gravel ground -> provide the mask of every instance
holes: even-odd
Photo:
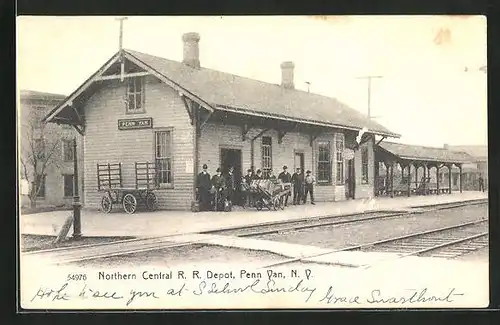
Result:
[[[253,237],[263,239],[338,249],[348,246],[361,244],[417,232],[439,228],[488,218],[487,209],[487,204],[483,204],[422,213],[399,219],[393,218],[346,225],[307,229],[285,234],[276,234]],[[219,263],[256,263],[260,265],[267,265],[286,260],[287,258],[279,255],[266,252],[202,245],[192,245],[187,247],[173,248],[125,255],[96,260],[74,263],[80,266],[105,267],[112,268],[116,267],[145,265],[178,266],[188,264]],[[475,258],[481,259],[488,255],[478,253],[478,255],[470,254],[469,259]],[[312,264],[297,262],[295,266],[306,266]]]
[[[299,244],[316,246],[325,248],[338,249],[349,246],[363,244],[409,234],[483,219],[488,219],[487,204],[477,205],[422,213],[406,217],[377,220],[356,224],[349,224],[337,226],[329,226],[318,228],[313,228],[301,230],[284,234],[271,234],[251,238],[259,238],[269,240]]]
[[[202,264],[206,262],[215,263],[244,263],[271,264],[285,260],[286,258],[279,255],[261,251],[245,250],[241,249],[202,245],[191,245],[186,247],[172,248],[131,254],[95,260],[84,261],[72,264],[84,267],[89,266],[102,268],[131,267],[141,265],[160,265],[163,267],[170,267],[188,264]]]
[[[21,234],[21,251],[24,252],[34,251],[59,247],[65,247],[78,246],[92,244],[106,243],[116,241],[129,239],[133,239],[135,237],[83,237],[79,240],[74,240],[70,238],[60,243],[56,244],[53,243],[57,236],[30,235]]]
[[[470,253],[462,255],[462,256],[456,258],[456,260],[471,261],[480,261],[485,262],[489,261],[489,249],[490,248],[487,247],[480,249]]]

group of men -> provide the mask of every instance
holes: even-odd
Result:
[[[216,171],[216,173],[212,178],[208,172],[208,166],[204,163],[202,172],[199,173],[197,179],[197,192],[200,205],[200,211],[207,211],[212,210],[214,204],[213,200],[216,194],[228,199],[230,203],[232,202],[236,185],[234,175],[234,168],[230,167],[225,175],[222,175],[222,171],[219,167]]]
[[[295,173],[290,177],[286,175],[290,175],[286,170],[288,166],[284,166],[283,171],[278,178],[282,179],[289,179],[293,186],[293,204],[295,205],[306,204],[308,193],[310,197],[311,204],[315,205],[314,198],[314,186],[316,183],[315,177],[312,175],[310,170],[306,170],[306,175],[304,175],[304,170],[301,168],[296,168]]]
[[[237,184],[235,180],[234,169],[231,165],[224,176],[219,167],[212,178],[208,172],[208,166],[204,163],[202,172],[199,173],[197,179],[197,191],[200,211],[208,211],[213,209],[215,193],[228,200],[231,205],[234,200]],[[283,183],[291,183],[293,187],[293,205],[306,204],[309,193],[311,204],[315,204],[314,199],[314,191],[315,179],[310,170],[307,171],[305,176],[303,169],[297,168],[295,173],[291,176],[287,169],[287,166],[283,166],[283,171],[278,175],[278,179]],[[259,168],[255,173],[253,168],[247,170],[247,174],[242,178],[241,187],[241,192],[247,205],[251,204],[250,191],[250,184],[255,180],[270,178],[276,178],[272,173],[269,177],[265,177]],[[285,197],[285,205],[288,205],[289,196]]]

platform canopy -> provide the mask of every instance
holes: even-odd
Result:
[[[404,164],[410,162],[414,163],[437,164],[453,164],[457,165],[474,161],[474,158],[464,152],[448,150],[443,148],[419,146],[390,142],[380,142],[376,149],[379,154],[378,161],[393,161]]]

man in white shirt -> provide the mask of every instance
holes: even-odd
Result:
[[[305,187],[304,204],[306,203],[307,199],[307,195],[309,192],[310,196],[311,204],[314,205],[315,205],[313,192],[315,183],[315,177],[312,175],[310,170],[307,170],[306,175],[304,179]]]

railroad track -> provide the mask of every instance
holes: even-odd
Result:
[[[335,225],[339,225],[355,223],[373,220],[407,216],[419,212],[393,211],[391,212],[377,212],[363,213],[361,218],[360,214],[339,216],[331,216],[315,217],[297,221],[288,221],[264,225],[256,225],[225,230],[220,230],[205,232],[207,234],[212,234],[232,236],[243,237],[251,237],[277,233],[280,234],[305,229]]]
[[[465,223],[396,237],[368,243],[353,246],[329,252],[285,260],[274,264],[265,266],[267,268],[307,260],[313,258],[346,251],[380,252],[393,253],[398,253],[397,258],[401,258],[411,256],[428,256],[444,258],[455,258],[460,256],[488,246],[488,231],[484,231],[484,226],[489,220],[479,220]]]
[[[374,220],[378,220],[395,217],[405,217],[430,211],[456,208],[469,205],[477,205],[486,203],[488,201],[479,201],[475,200],[470,202],[469,201],[454,203],[448,203],[440,205],[424,206],[420,206],[410,207],[414,210],[396,211],[379,211],[362,213],[363,217],[360,217],[360,213],[340,216],[333,216],[311,217],[299,219],[267,223],[262,223],[257,225],[238,227],[226,228],[226,229],[203,232],[201,233],[244,237],[248,237],[272,234],[280,234],[305,229],[334,225],[339,225]],[[276,227],[282,225],[282,227]]]
[[[177,235],[170,235],[144,239],[145,238],[138,238],[105,243],[66,247],[27,252],[22,255],[27,257],[48,258],[56,261],[61,264],[110,257],[142,252],[172,248],[178,248],[192,245],[203,241],[205,239],[195,240],[187,240],[182,242],[171,240]],[[274,222],[261,223],[257,225],[234,227],[210,231],[201,232],[198,234],[212,234],[232,236],[247,237],[276,233],[285,233],[303,229],[335,225],[340,225],[363,222],[373,220],[401,217],[405,217],[423,212],[416,209],[413,211],[383,211],[353,214],[341,216],[333,216],[311,217],[299,219]],[[449,209],[471,204],[461,202],[456,204],[445,204],[444,208]],[[473,204],[480,204],[485,202],[472,202]]]

